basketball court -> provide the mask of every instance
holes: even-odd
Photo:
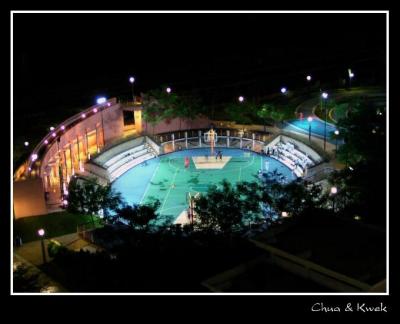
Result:
[[[127,203],[145,203],[150,202],[154,199],[158,199],[161,203],[159,211],[160,217],[157,221],[158,224],[170,224],[176,222],[179,216],[181,220],[188,218],[184,214],[188,207],[188,194],[205,193],[211,185],[218,185],[224,178],[233,184],[242,181],[256,181],[259,169],[271,171],[277,170],[289,180],[296,178],[287,167],[274,159],[251,152],[238,149],[216,149],[222,152],[222,159],[210,155],[210,148],[202,148],[175,152],[153,159],[135,167],[123,175],[113,183],[113,188],[121,193]],[[189,158],[190,164],[185,168],[185,158]]]

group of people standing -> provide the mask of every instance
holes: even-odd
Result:
[[[279,150],[276,148],[271,148],[267,147],[267,151],[261,150],[261,154],[269,156],[272,155],[280,157],[279,156]]]
[[[215,154],[215,158],[217,161],[218,157],[221,161],[222,159],[222,151],[218,150]]]

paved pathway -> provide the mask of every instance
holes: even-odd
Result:
[[[41,240],[24,243],[21,247],[14,248],[14,253],[20,256],[30,262],[36,266],[43,264],[43,259],[41,247]],[[58,237],[51,238],[52,240],[56,240],[68,248],[75,251],[79,251],[81,249],[92,252],[94,252],[101,249],[80,238],[77,233],[72,233]],[[52,260],[48,255],[47,248],[49,241],[47,238],[45,241],[45,250],[47,262]]]
[[[13,253],[14,272],[17,267],[21,266],[26,270],[24,277],[28,278],[38,276],[35,280],[35,286],[38,291],[30,291],[30,293],[49,293],[66,292],[67,290],[40,270],[38,267],[43,264],[43,258],[40,240],[24,244],[20,247],[16,248],[14,247]],[[63,236],[52,238],[52,240],[56,240],[68,248],[75,251],[83,250],[91,252],[95,252],[102,249],[80,238],[77,233],[71,233]],[[48,256],[47,247],[50,239],[45,239],[45,250],[47,262],[53,260]]]
[[[44,273],[36,266],[24,258],[14,252],[13,259],[13,271],[23,269],[23,277],[28,281],[33,279],[30,278],[35,278],[35,283],[34,287],[30,287],[30,291],[13,291],[13,293],[57,293],[68,292],[62,285],[55,281]],[[13,286],[13,290],[19,288]]]

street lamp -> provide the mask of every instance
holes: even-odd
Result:
[[[332,204],[333,210],[335,213],[335,195],[336,195],[338,190],[337,187],[331,187],[330,192],[333,197],[332,200]]]
[[[354,76],[354,73],[350,70],[352,69],[348,69],[349,83],[349,89],[351,89],[351,81]]]
[[[243,102],[244,101],[244,97],[243,96],[239,96],[238,98],[239,102]]]
[[[285,94],[287,92],[287,88],[286,87],[282,87],[281,90],[280,90],[282,94]]]
[[[167,87],[166,90],[167,93],[171,93],[172,89],[169,87]]]
[[[43,263],[46,263],[47,262],[46,258],[45,247],[44,240],[45,230],[42,228],[38,230],[38,235],[40,236],[41,242],[42,255],[43,259]]]
[[[29,146],[29,142],[25,141],[24,144],[24,146],[27,146],[25,147]]]
[[[340,130],[335,130],[334,132],[336,140],[336,147],[335,156],[337,154],[338,146],[338,136],[340,132],[338,131]]]
[[[311,124],[313,120],[313,119],[310,115],[307,119],[309,123],[309,142],[311,142]]]
[[[132,94],[133,102],[135,101],[134,92],[134,85],[135,79],[132,75],[129,79],[129,81],[131,84],[132,90]]]
[[[326,149],[326,134],[327,118],[327,112],[326,101],[324,105],[325,111],[325,115],[324,132],[324,152]],[[328,94],[325,92],[323,92],[321,96],[323,100],[324,98],[325,102],[328,97]]]
[[[306,81],[311,81],[312,77],[309,75],[307,75],[306,79],[308,80]]]
[[[98,97],[96,101],[98,105],[105,103],[107,100],[105,97]]]
[[[103,142],[103,146],[105,145],[104,128],[103,114],[103,110],[102,108],[100,112],[101,118],[102,130]],[[96,101],[98,105],[100,105],[104,104],[107,100],[105,97],[98,97]],[[96,110],[93,110],[95,114],[97,111],[97,109],[95,108]],[[132,76],[133,82],[134,80]],[[96,135],[97,137],[97,133],[96,131]]]

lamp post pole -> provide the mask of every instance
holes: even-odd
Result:
[[[135,102],[134,91],[134,85],[135,79],[132,75],[129,79],[129,81],[131,84],[132,95],[133,103]]]
[[[44,229],[39,229],[38,232],[39,237],[40,235],[41,241],[41,246],[43,262],[44,264],[47,263],[45,250],[44,237],[45,233]]]
[[[335,197],[337,193],[338,190],[337,187],[331,187],[331,190],[330,190],[332,197],[332,207],[334,213],[335,211]]]
[[[339,131],[337,130],[335,130],[334,134],[335,132],[336,147],[335,154],[335,158],[336,157],[338,149],[338,139]]]
[[[307,118],[307,119],[309,123],[309,142],[311,142],[311,123],[313,119],[311,116]]]
[[[326,136],[327,120],[327,110],[326,99],[328,98],[328,94],[325,92],[323,92],[322,95],[322,99],[325,99],[324,107],[325,111],[325,115],[324,130],[324,151],[326,151]],[[324,100],[321,101],[324,102]]]

